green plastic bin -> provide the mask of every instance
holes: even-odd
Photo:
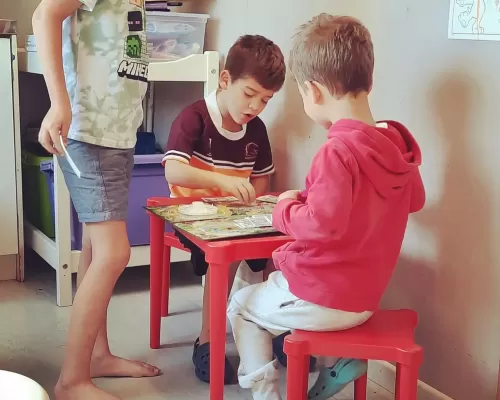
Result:
[[[41,151],[34,150],[32,151],[25,151],[22,156],[23,186],[23,192],[24,212],[29,222],[50,238],[55,238],[55,229],[51,206],[51,196],[45,175],[40,171],[40,165],[42,162],[52,160],[52,156],[48,156]]]

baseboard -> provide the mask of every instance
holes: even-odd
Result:
[[[379,361],[371,361],[369,364],[369,370],[368,375],[369,379],[393,394],[394,392],[394,384],[396,376],[396,367],[390,363]],[[454,400],[437,390],[421,381],[418,382],[418,400]]]

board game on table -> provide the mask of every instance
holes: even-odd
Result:
[[[213,206],[207,215],[195,215],[188,212],[189,205],[178,205],[146,207],[147,210],[169,222],[177,229],[188,233],[203,240],[207,241],[250,236],[277,233],[272,226],[272,213],[277,200],[277,196],[262,196],[252,205],[241,204],[235,197],[216,197],[200,199],[206,204]]]

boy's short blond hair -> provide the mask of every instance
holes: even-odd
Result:
[[[359,20],[346,16],[334,16],[323,13],[315,17],[307,23],[302,25],[294,38],[293,45],[290,56],[290,69],[300,86],[306,82],[314,81],[326,87],[332,95],[339,98],[349,94],[355,96],[362,92],[370,92],[373,83],[374,57],[373,45],[369,31]]]

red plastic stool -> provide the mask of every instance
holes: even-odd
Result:
[[[377,311],[368,322],[358,327],[346,331],[328,332],[316,332],[296,331],[285,338],[284,350],[288,357],[287,378],[287,400],[302,400],[307,399],[307,390],[309,359],[311,355],[387,361],[397,363],[396,392],[396,400],[417,400],[417,389],[419,369],[423,359],[423,349],[414,343],[414,331],[418,323],[418,317],[416,312],[409,310],[399,310],[391,311]],[[355,382],[355,400],[367,400],[367,377],[365,376]]]
[[[170,278],[171,249],[171,248],[175,248],[189,252],[181,243],[178,238],[174,233],[168,232],[164,236],[164,251],[163,255],[162,276],[162,287],[161,294],[162,292],[161,303],[161,317],[168,317],[169,307],[169,300]]]

